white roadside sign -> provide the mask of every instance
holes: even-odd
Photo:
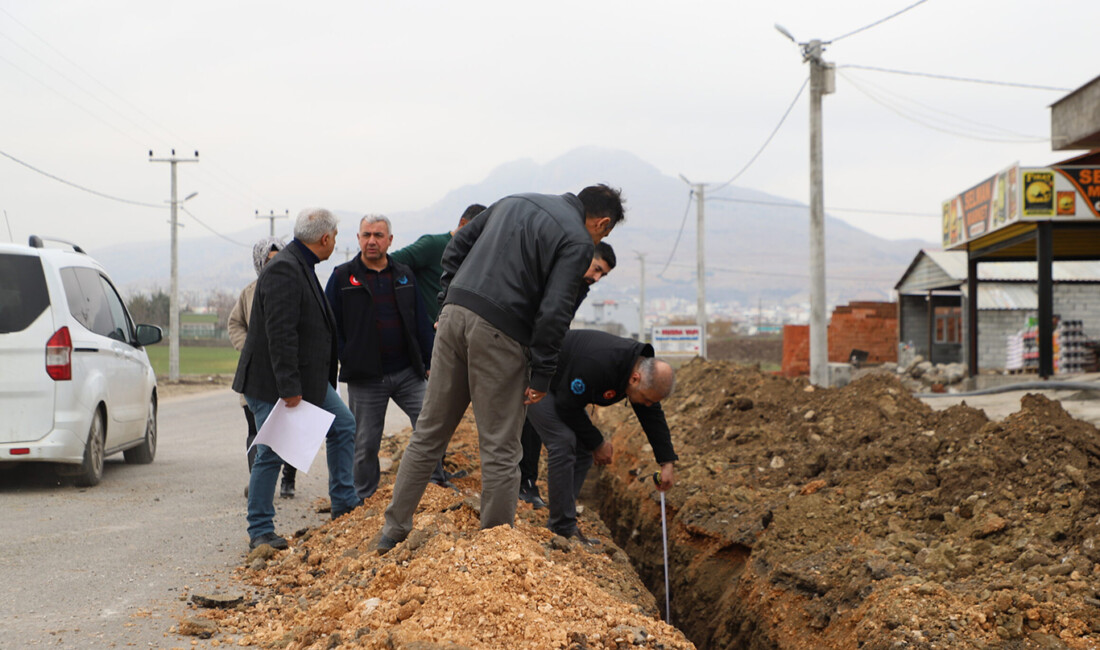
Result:
[[[689,355],[699,355],[701,345],[701,331],[699,326],[654,326],[652,332],[651,341],[657,356]]]

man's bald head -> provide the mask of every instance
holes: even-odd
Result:
[[[658,403],[669,396],[673,391],[675,383],[675,374],[671,365],[664,361],[651,357],[639,357],[634,366],[626,391],[627,397],[632,403],[648,406]]]

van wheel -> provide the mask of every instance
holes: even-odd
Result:
[[[125,461],[130,464],[149,464],[154,460],[157,442],[157,405],[155,397],[151,397],[148,408],[146,428],[143,442],[137,446],[124,451]]]
[[[80,487],[90,487],[99,484],[103,473],[105,450],[105,429],[102,410],[97,409],[93,416],[82,464],[76,476],[75,484]]]

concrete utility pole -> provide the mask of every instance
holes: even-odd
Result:
[[[645,320],[645,254],[635,251],[635,254],[640,263],[640,285],[639,308],[638,314],[639,320],[639,325],[638,340],[644,343],[646,339]]]
[[[700,183],[695,186],[697,194],[697,316],[700,329],[700,357],[707,359],[707,319],[705,281],[705,264],[704,255],[705,245],[704,210],[704,184]]]
[[[835,66],[822,60],[823,44],[818,38],[805,43],[799,43],[790,32],[776,23],[775,28],[802,49],[803,61],[810,63],[810,227],[809,234],[811,283],[810,288],[810,379],[812,384],[823,387],[829,386],[826,304],[823,172],[822,95],[835,93]]]
[[[825,249],[823,193],[823,161],[822,96],[835,91],[834,67],[821,60],[823,50],[821,40],[814,39],[804,46],[804,56],[810,67],[810,274],[811,278],[810,349],[810,380],[815,386],[828,387],[829,381],[826,303]]]
[[[169,356],[169,381],[179,381],[179,310],[178,279],[178,205],[183,202],[177,200],[177,163],[198,162],[198,151],[194,151],[194,158],[176,158],[176,151],[172,148],[170,158],[153,158],[153,151],[149,149],[149,156],[150,162],[170,162],[171,182],[171,196],[170,200],[171,210],[170,222],[171,226],[170,283]],[[193,197],[192,193],[184,201]]]
[[[275,219],[285,218],[289,218],[289,212],[287,209],[284,214],[278,215],[271,210],[269,215],[260,215],[257,209],[255,213],[257,219],[270,219],[270,226],[269,235],[273,237],[275,234]]]
[[[681,173],[680,178],[686,183],[693,188],[697,203],[697,322],[700,329],[700,357],[707,359],[707,324],[705,278],[705,235],[704,220],[705,183],[690,183]]]

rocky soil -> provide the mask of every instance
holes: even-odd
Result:
[[[815,390],[804,381],[774,377],[746,367],[695,361],[679,371],[677,393],[665,403],[679,454],[679,483],[670,493],[673,622],[704,648],[1100,648],[1100,436],[1094,426],[1071,418],[1058,403],[1037,395],[1026,395],[1018,412],[997,423],[964,404],[937,413],[919,401],[891,374],[868,375],[841,389]],[[652,456],[628,407],[613,407],[600,412],[603,428],[613,433],[617,460],[600,478],[599,501],[604,520],[661,599],[663,588],[658,505],[646,475],[654,470]]]
[[[677,484],[668,494],[672,620],[699,648],[1100,648],[1100,435],[1092,425],[1070,417],[1059,404],[1036,394],[1024,397],[1018,412],[997,423],[965,404],[936,412],[912,396],[893,373],[865,375],[844,388],[822,390],[744,366],[695,360],[679,369],[677,392],[665,403],[678,453]],[[478,453],[472,420],[465,421],[447,453],[448,468],[472,473],[457,482],[462,494],[429,486],[410,539],[382,558],[371,553],[370,541],[380,528],[389,490],[384,488],[362,508],[331,524],[299,532],[288,551],[253,554],[236,574],[248,598],[235,608],[197,611],[196,621],[214,621],[214,642],[285,648],[692,648],[680,632],[659,620],[664,598],[659,500],[650,477],[657,467],[630,408],[623,404],[598,411],[597,420],[616,445],[614,464],[592,473],[582,527],[604,541],[595,551],[545,531],[545,513],[521,504],[515,529],[477,530]],[[386,454],[399,461],[403,438],[385,440]]]
[[[527,503],[520,504],[516,526],[479,531],[477,444],[473,420],[468,416],[450,446],[446,463],[453,472],[463,468],[471,474],[455,481],[460,492],[429,485],[409,538],[383,557],[374,553],[372,541],[381,528],[392,489],[383,486],[362,508],[319,528],[298,531],[285,552],[263,546],[252,552],[234,577],[248,597],[228,608],[205,609],[180,621],[177,632],[214,638],[212,643],[273,648],[404,648],[425,650],[439,648],[579,649],[626,648],[690,649],[695,647],[676,629],[658,620],[656,602],[591,509],[582,516],[586,532],[604,541],[593,549],[551,534],[545,527],[546,511],[533,511]],[[384,440],[383,454],[398,460],[408,435]]]

